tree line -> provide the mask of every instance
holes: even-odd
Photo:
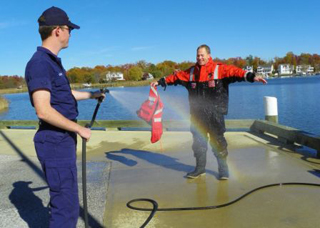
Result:
[[[76,67],[71,69],[67,72],[68,77],[71,83],[101,83],[105,81],[107,72],[122,72],[125,80],[134,81],[142,80],[143,73],[151,73],[156,79],[171,74],[177,70],[185,70],[195,64],[195,62],[190,62],[186,61],[181,63],[177,63],[173,61],[167,60],[157,64],[149,63],[143,60],[142,60],[132,64],[127,64],[116,66],[109,65],[105,66],[97,66],[93,68],[84,67],[80,68]],[[277,69],[279,64],[290,64],[296,67],[298,65],[310,65],[314,68],[316,72],[320,72],[320,55],[314,54],[303,53],[299,55],[295,55],[293,52],[289,52],[283,57],[276,57],[272,60],[266,61],[258,57],[254,57],[250,55],[244,59],[240,57],[224,59],[215,58],[214,61],[220,62],[231,65],[234,65],[240,68],[244,68],[246,66],[253,66],[253,70],[256,71],[258,66],[269,65],[273,64],[275,70]]]
[[[157,64],[149,63],[144,60],[141,60],[133,64],[133,63],[115,66],[109,65],[98,65],[93,68],[87,67],[75,67],[68,70],[67,75],[71,83],[101,83],[105,82],[107,72],[121,72],[123,75],[125,80],[130,81],[137,81],[142,80],[142,76],[144,73],[148,73],[152,74],[154,78],[159,78],[171,74],[177,70],[185,70],[192,66],[196,62],[184,61],[186,62],[177,63],[173,61],[166,60]],[[293,52],[289,52],[283,57],[276,57],[272,60],[266,61],[258,57],[254,57],[250,55],[245,58],[240,57],[224,59],[215,58],[214,61],[221,62],[227,64],[234,65],[240,68],[244,68],[246,66],[253,66],[253,70],[256,71],[258,66],[265,65],[269,65],[273,64],[275,70],[277,69],[279,64],[290,64],[294,66],[301,65],[310,65],[314,68],[316,72],[320,72],[320,55],[314,54],[303,53],[299,55],[295,55]],[[16,75],[14,76],[0,76],[0,89],[7,88],[16,88],[25,84],[24,78]]]
[[[109,65],[105,66],[99,65],[93,68],[83,67],[75,67],[67,71],[67,76],[71,83],[102,83],[106,81],[106,74],[109,72],[121,72],[123,75],[125,80],[130,81],[137,81],[142,80],[143,73],[148,73],[152,74],[154,78],[159,78],[171,74],[178,69],[183,70],[187,69],[193,65],[193,62],[186,62],[178,63],[171,61],[167,60],[157,64],[149,63],[143,60],[141,60],[133,64],[127,64],[116,66]]]
[[[8,75],[4,76],[0,76],[0,89],[15,88],[19,88],[25,84],[24,78],[16,75],[12,76],[7,76]]]

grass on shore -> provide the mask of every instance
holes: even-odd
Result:
[[[99,84],[101,83],[92,84],[90,88],[96,88],[115,87],[119,87],[123,86],[126,87],[130,87],[145,86],[150,85],[152,81],[150,80],[146,80],[142,81],[118,81],[106,83]],[[0,94],[4,94],[21,93],[26,92],[28,91],[26,86],[24,86],[20,89],[14,88],[4,89],[0,89]],[[74,89],[81,89],[85,88],[83,85],[83,83],[73,83],[75,84],[71,84],[71,88]]]
[[[141,81],[118,81],[106,83],[101,83],[91,84],[91,87],[93,88],[97,88],[114,87],[122,87],[120,86],[126,87],[130,87],[145,86],[150,85],[153,80],[145,80]],[[78,83],[74,84],[71,84],[71,88],[74,89],[79,89],[86,88],[81,84],[83,83]]]
[[[0,94],[7,94],[18,93],[27,92],[27,87],[23,87],[22,89],[12,88],[4,89],[0,89]]]
[[[8,101],[4,98],[0,96],[0,111],[7,109],[9,105]]]

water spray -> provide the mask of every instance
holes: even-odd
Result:
[[[85,224],[85,228],[87,228],[89,227],[88,222],[88,216],[87,197],[87,191],[86,172],[86,139],[83,138],[82,141],[82,180],[83,198],[84,218]],[[104,99],[103,95],[96,100],[98,101],[92,117],[91,122],[85,125],[85,127],[91,129],[91,128],[93,125],[98,111],[101,103],[102,103]],[[100,89],[100,92],[104,94],[106,93],[110,93],[110,91],[106,88],[102,88],[104,89]]]

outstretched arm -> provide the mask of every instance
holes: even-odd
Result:
[[[151,86],[156,86],[160,85],[166,89],[167,84],[168,85],[171,85],[177,83],[179,81],[188,81],[190,72],[190,69],[189,69],[185,71],[181,71],[179,70],[174,72],[174,74],[169,75],[165,77],[159,79],[158,81],[154,82],[151,83]]]
[[[255,81],[253,82],[262,82],[263,84],[267,84],[267,82],[263,77],[259,76],[255,76],[253,80]]]
[[[99,90],[98,90],[94,92],[80,91],[73,90],[71,91],[73,95],[77,101],[81,100],[90,99],[96,99],[100,97],[101,97],[105,98],[105,94],[103,93]]]
[[[220,75],[218,76],[221,78],[236,78],[244,80],[252,83],[253,82],[262,82],[263,84],[267,84],[267,82],[263,77],[259,76],[258,77],[255,73],[249,72],[248,72],[240,68],[230,65],[226,65],[222,64],[221,66],[222,70]]]

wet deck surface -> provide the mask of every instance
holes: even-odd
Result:
[[[272,140],[261,138],[246,132],[227,132],[226,136],[229,144],[229,155],[228,160],[231,178],[227,181],[218,181],[217,166],[216,160],[211,151],[207,153],[208,160],[206,170],[206,176],[193,180],[184,179],[186,173],[194,168],[194,160],[191,149],[191,134],[187,132],[165,132],[160,143],[150,144],[150,132],[132,132],[106,131],[94,133],[91,140],[88,144],[88,179],[89,187],[95,183],[94,189],[96,193],[91,190],[91,195],[106,195],[104,200],[105,211],[91,209],[90,213],[94,217],[96,226],[101,223],[106,227],[140,227],[148,216],[148,212],[133,211],[125,206],[127,202],[136,198],[151,198],[158,202],[159,208],[184,207],[197,207],[219,205],[233,200],[253,189],[267,184],[290,182],[303,182],[320,184],[320,160],[293,152]],[[230,206],[218,209],[191,211],[157,212],[147,227],[175,228],[186,227],[293,227],[318,227],[320,220],[318,213],[320,209],[320,188],[304,186],[283,186],[264,189],[250,195],[238,202]],[[36,161],[32,143],[33,130],[2,130],[0,137],[0,147],[2,156],[21,158],[17,152],[17,148],[27,157]],[[1,196],[6,202],[6,208],[1,204],[0,209],[1,213],[11,207],[10,214],[13,220],[7,219],[5,224],[15,225],[19,221],[27,228],[26,219],[18,213],[19,209],[9,200],[13,181],[24,180],[21,174],[25,171],[21,168],[15,171],[16,177],[3,181],[3,169],[1,176]],[[42,200],[43,208],[48,200],[46,193],[47,189],[42,189],[43,194],[36,195]],[[97,196],[90,202],[89,206],[101,201],[101,197]],[[151,207],[146,203],[135,203],[134,206]],[[32,173],[34,179],[41,178]],[[44,182],[39,182],[39,186],[45,186]],[[16,148],[9,144],[9,138]],[[83,226],[80,219],[79,227]]]

